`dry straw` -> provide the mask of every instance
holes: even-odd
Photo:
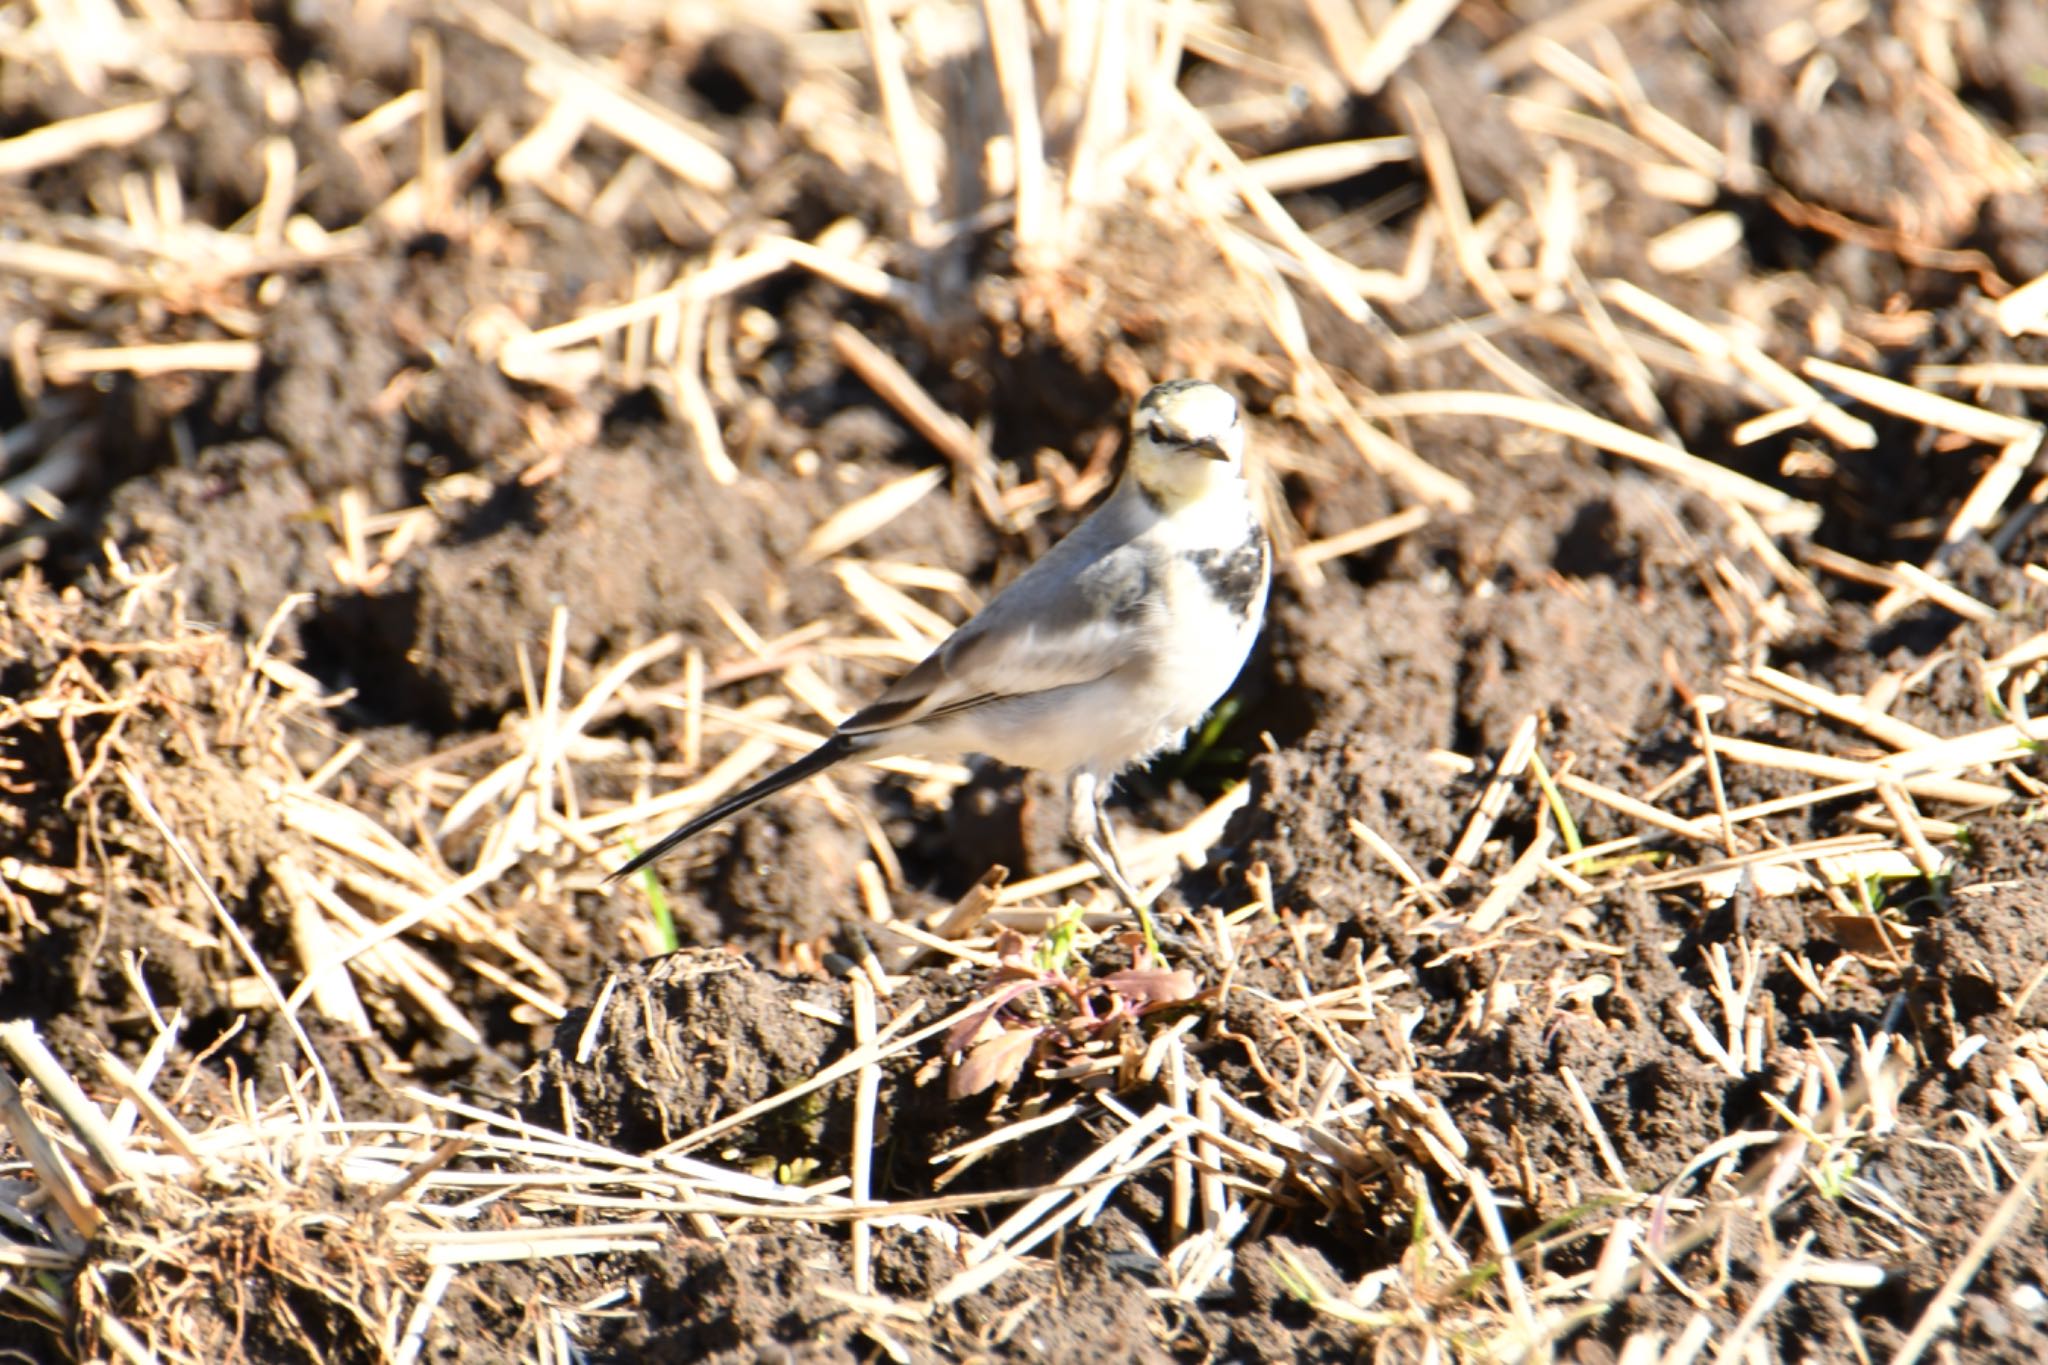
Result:
[[[2015,503],[2041,445],[2039,425],[1990,406],[2000,392],[2048,389],[2044,367],[2007,361],[1878,374],[1860,337],[1835,356],[1773,356],[1751,291],[1704,309],[1685,275],[1738,268],[1742,228],[1726,199],[2001,294],[1985,315],[2026,337],[2048,316],[2048,284],[1999,281],[1989,262],[1913,225],[1880,227],[1769,187],[1722,128],[1692,128],[1648,95],[1615,32],[1669,0],[1584,0],[1505,27],[1483,57],[1527,182],[1476,208],[1439,108],[1410,63],[1456,15],[1446,0],[1317,1],[1268,51],[1227,12],[1116,1],[805,5],[761,11],[786,29],[792,83],[779,133],[856,181],[891,186],[901,222],[811,224],[761,218],[736,147],[629,76],[654,52],[696,50],[705,19],[622,7],[593,29],[624,35],[620,52],[583,51],[486,0],[448,0],[441,12],[518,64],[531,112],[497,111],[461,144],[445,146],[451,77],[436,29],[411,48],[412,86],[341,122],[340,147],[380,201],[361,223],[323,227],[303,212],[308,85],[282,67],[274,33],[166,3],[36,7],[6,41],[52,64],[95,108],[0,141],[0,180],[22,180],[180,135],[170,114],[201,53],[250,57],[248,76],[278,134],[262,143],[256,204],[240,221],[200,222],[170,162],[137,166],[74,222],[33,211],[0,243],[0,273],[62,292],[102,333],[20,329],[10,358],[37,415],[5,434],[0,523],[11,568],[45,549],[104,471],[90,384],[250,374],[262,364],[265,317],[308,271],[437,229],[464,238],[517,237],[522,223],[482,188],[541,193],[597,225],[654,199],[681,236],[711,243],[683,258],[642,262],[612,295],[548,318],[510,303],[468,320],[461,343],[539,397],[530,483],[570,460],[606,394],[645,385],[671,406],[720,489],[754,492],[737,358],[751,298],[782,279],[807,280],[844,313],[825,342],[944,461],[895,476],[811,526],[790,572],[825,573],[845,592],[833,618],[784,637],[707,598],[724,634],[660,638],[589,672],[564,613],[539,626],[523,706],[501,729],[392,771],[349,741],[303,764],[288,736],[349,700],[273,653],[292,600],[252,646],[184,619],[169,569],[111,557],[112,625],[22,575],[4,585],[9,664],[54,641],[65,660],[0,704],[0,737],[58,735],[65,771],[31,776],[75,808],[120,813],[111,841],[0,859],[0,895],[18,916],[33,898],[101,893],[159,868],[178,904],[148,904],[153,930],[219,951],[224,997],[291,1046],[273,1073],[226,1087],[127,966],[133,1017],[149,1021],[140,1058],[55,1051],[28,1023],[0,1024],[0,1118],[19,1164],[7,1195],[0,1293],[88,1353],[131,1361],[227,1359],[252,1264],[371,1359],[422,1359],[447,1339],[449,1298],[479,1266],[575,1260],[623,1281],[683,1235],[717,1242],[749,1228],[845,1229],[844,1282],[820,1284],[831,1311],[857,1315],[877,1349],[912,1359],[964,1299],[1041,1294],[1064,1236],[1146,1186],[1162,1325],[1243,1288],[1238,1259],[1289,1211],[1295,1225],[1383,1246],[1393,1210],[1407,1253],[1339,1286],[1296,1258],[1273,1272],[1332,1327],[1413,1348],[1421,1359],[1545,1359],[1616,1304],[1677,1325],[1623,1342],[1625,1362],[1759,1359],[1789,1297],[1872,1287],[1930,1244],[1879,1183],[1857,1175],[1873,1141],[1903,1124],[1902,1095],[1985,1052],[1986,1033],[1934,1056],[1908,1046],[1902,928],[1871,897],[1887,878],[1941,884],[1971,816],[2042,797],[2026,704],[2048,661],[2048,635],[1958,643],[2007,710],[1998,724],[1944,738],[1891,713],[1911,679],[1886,673],[1859,696],[1772,665],[1771,651],[1826,609],[1809,571],[1883,590],[1880,620],[1929,602],[1990,633],[2004,613],[1953,579],[1963,546],[2009,547],[2043,499]],[[1519,953],[1562,964],[1540,987],[1558,1028],[1602,1027],[1598,1004],[1636,970],[1600,910],[1625,898],[1797,897],[1842,946],[1834,966],[1739,936],[1702,946],[1695,993],[1672,1009],[1703,1068],[1762,1093],[1767,1117],[1672,1155],[1662,1176],[1624,1162],[1604,1095],[1566,1067],[1558,1073],[1583,1165],[1537,1170],[1514,1120],[1472,1134],[1414,1043],[1421,1000],[1409,967],[1361,952],[1337,985],[1310,985],[1311,954],[1337,941],[1335,923],[1275,899],[1275,873],[1248,868],[1223,895],[1237,903],[1175,915],[1212,994],[1178,1019],[1160,1010],[1112,1037],[1035,1033],[1016,1073],[1043,1093],[933,1158],[932,1193],[895,1198],[876,1160],[887,1078],[943,1062],[954,1029],[1024,1023],[997,981],[1025,962],[1019,936],[1114,932],[1122,917],[1084,863],[1011,884],[998,868],[956,903],[923,915],[873,817],[820,782],[788,799],[816,801],[868,842],[848,913],[866,913],[838,1006],[807,1006],[848,1042],[810,1074],[646,1153],[423,1086],[400,1088],[403,1121],[349,1113],[303,1016],[309,1011],[396,1065],[385,1031],[485,1044],[482,1002],[558,1022],[583,1004],[517,910],[566,907],[637,840],[706,807],[846,714],[854,682],[915,657],[973,605],[958,573],[850,556],[949,493],[1003,534],[1072,507],[1109,476],[1093,470],[1012,484],[987,434],[948,407],[929,353],[982,326],[961,261],[999,233],[1014,248],[1002,279],[1041,341],[1109,335],[1088,284],[1100,242],[1139,217],[1214,269],[1218,316],[1248,333],[1171,360],[1182,367],[1234,369],[1272,398],[1261,450],[1311,447],[1401,503],[1389,516],[1308,539],[1277,506],[1288,565],[1303,583],[1344,558],[1471,514],[1486,495],[1487,449],[1454,452],[1430,434],[1454,418],[1615,457],[1719,510],[1726,547],[1691,565],[1741,646],[1725,677],[1678,679],[1692,753],[1633,789],[1576,771],[1532,713],[1500,752],[1449,756],[1480,775],[1456,842],[1408,848],[1358,811],[1332,815],[1399,899],[1332,908],[1398,918],[1429,970],[1473,962],[1485,984],[1441,1003],[1457,1038],[1497,1035],[1532,1004]],[[1818,508],[1687,448],[1659,398],[1667,380],[1712,386],[1738,444],[1784,439],[1865,451],[1875,417],[1988,453],[1924,562],[1867,563],[1801,542]],[[2039,1193],[2046,1043],[2027,1035],[1987,1086],[1992,1112],[1954,1112],[1992,1216],[1905,1338],[1901,1361],[1933,1349],[2002,1236],[2017,1235]],[[1957,15],[1926,15],[1896,74],[1941,123],[1919,154],[1938,160],[1956,203],[2038,188],[2025,162],[1962,107],[1949,46]],[[458,476],[416,506],[378,508],[356,489],[322,510],[335,533],[328,568],[339,591],[376,593],[476,490]],[[1310,227],[1283,196],[1412,162],[1416,199],[1395,269],[1347,255],[1343,223]],[[742,1169],[722,1145],[777,1112],[848,1105],[850,1146],[822,1157],[845,1172],[815,1187]],[[1828,1007],[1850,980],[1886,1017],[1835,1053],[1776,1032],[1765,975],[1781,965]],[[209,812],[230,800],[258,813],[260,863],[286,929],[267,949],[238,917]],[[1131,851],[1150,895],[1201,863],[1251,799],[1242,784]],[[1236,132],[1317,105],[1317,124],[1338,127],[1346,92],[1379,99],[1397,134],[1246,157]],[[1373,394],[1331,356],[1467,355],[1492,386]],[[1600,208],[1618,183],[1641,187],[1671,224],[1648,247],[1651,285],[1605,261]],[[922,1298],[879,1292],[877,1245],[904,1227],[959,1253]],[[563,1359],[614,1301],[547,1302],[510,1353]],[[1859,5],[1815,6],[1765,40],[1788,70],[1822,57]],[[1060,1153],[1052,1178],[1033,1188],[947,1194],[946,1181],[1025,1149]],[[1557,391],[1504,342],[1572,355],[1611,383],[1620,411]],[[653,763],[616,738],[621,718],[679,713],[680,763]],[[1179,80],[1185,55],[1231,69],[1249,92],[1241,107],[1209,106]],[[947,73],[970,55],[994,75],[977,118],[949,118]],[[920,805],[940,804],[967,776],[957,765],[895,760]],[[1718,1278],[1729,1248],[1774,1248],[1737,1312]],[[589,1065],[629,992],[609,982],[592,1003],[574,1060]],[[1401,337],[1385,315],[1431,291],[1443,325]],[[1841,1249],[1819,1255],[1801,1223],[1824,1198]],[[1129,389],[1144,366],[1118,338],[1100,366]],[[1730,774],[1772,773],[1779,795],[1735,801]],[[176,777],[155,761],[162,733],[190,746]],[[946,983],[943,1013],[901,985]],[[1624,832],[1586,844],[1579,823],[1595,816]],[[602,775],[630,772],[635,794],[606,797]]]

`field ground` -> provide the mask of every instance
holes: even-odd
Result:
[[[758,5],[395,3],[84,0],[0,14],[0,1158],[0,1339],[9,1360],[1088,1360],[2038,1361],[2048,1356],[2048,824],[2035,721],[2048,662],[2040,408],[2048,383],[2048,12],[2032,0],[1242,0],[764,0]],[[819,734],[1072,524],[1113,475],[1128,402],[1154,379],[1192,372],[1243,395],[1281,565],[1265,641],[1191,749],[1127,780],[1115,808],[1171,931],[1171,969],[1143,970],[1129,927],[1067,851],[1052,783],[935,762],[836,773],[750,811],[641,882],[604,888],[607,866]]]

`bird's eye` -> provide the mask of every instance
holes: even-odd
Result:
[[[1149,418],[1148,429],[1151,439],[1162,444],[1170,443],[1170,438],[1165,424],[1162,418],[1156,415]]]

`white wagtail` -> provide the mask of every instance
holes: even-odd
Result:
[[[610,874],[613,881],[659,859],[695,834],[782,789],[849,759],[982,754],[1016,766],[1069,774],[1071,800],[1069,835],[1137,916],[1156,951],[1151,919],[1126,871],[1103,803],[1116,774],[1179,743],[1238,676],[1260,628],[1270,581],[1270,551],[1244,477],[1245,436],[1237,402],[1221,387],[1196,380],[1173,380],[1151,388],[1133,412],[1130,456],[1116,489],[1097,510],[872,703],[849,717],[817,749],[701,813]]]

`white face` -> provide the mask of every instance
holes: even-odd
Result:
[[[1154,387],[1141,401],[1132,417],[1137,457],[1164,474],[1175,464],[1224,465],[1234,472],[1242,471],[1244,433],[1237,401],[1224,389],[1202,381],[1173,380]],[[1207,480],[1207,472],[1195,477]]]

